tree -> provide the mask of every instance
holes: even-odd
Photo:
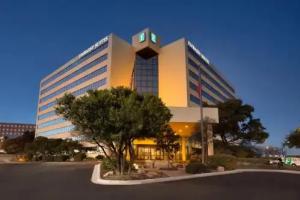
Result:
[[[35,132],[29,131],[27,131],[22,134],[24,135],[14,138],[5,140],[3,143],[3,149],[8,153],[16,154],[14,153],[20,153],[24,152],[24,148],[27,143],[31,143],[34,140]]]
[[[172,129],[172,128],[168,126],[165,131],[165,132],[161,133],[163,134],[157,135],[156,144],[157,142],[157,148],[162,150],[167,154],[168,164],[168,168],[170,168],[170,160],[174,159],[176,151],[177,152],[178,152],[180,147],[179,140],[180,137],[177,135],[175,133]]]
[[[290,148],[300,148],[300,128],[297,129],[293,131],[288,135],[286,137],[284,142],[284,146],[286,146]]]
[[[254,108],[250,105],[244,104],[241,100],[235,99],[222,103],[218,104],[219,112],[219,124],[214,125],[214,132],[216,136],[220,136],[224,144],[235,142],[247,143],[251,142],[258,143],[262,143],[268,138],[269,134],[265,131],[265,127],[261,123],[260,119],[254,118],[252,114],[254,112]]]
[[[84,135],[88,140],[94,140],[103,151],[107,158],[110,159],[109,153],[113,157],[117,159],[116,171],[121,175],[124,174],[127,151],[129,154],[131,165],[134,160],[133,140],[143,138],[155,138],[157,134],[163,133],[172,115],[169,110],[158,97],[151,95],[141,95],[136,92],[124,87],[117,87],[110,90],[106,89],[102,90],[88,91],[86,95],[81,97],[77,98],[70,94],[65,94],[63,98],[59,99],[56,109],[57,114],[61,115],[67,120],[71,122],[75,125],[77,131]]]
[[[59,139],[51,139],[44,137],[38,137],[31,143],[27,143],[25,147],[25,153],[38,156],[43,156],[48,155],[52,156],[57,155],[67,155],[72,157],[76,154],[74,150],[79,150],[80,152],[83,148],[81,144],[76,141]]]

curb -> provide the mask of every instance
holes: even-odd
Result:
[[[174,177],[158,178],[154,179],[134,180],[106,180],[101,178],[100,176],[101,168],[101,164],[98,164],[94,166],[93,174],[92,172],[91,182],[95,184],[104,185],[137,185],[154,183],[158,183],[176,181],[192,179],[206,177],[225,175],[235,174],[249,172],[260,172],[277,173],[296,174],[300,175],[300,171],[282,170],[278,170],[258,169],[240,169],[229,171],[222,172],[202,173],[204,174],[187,175]]]

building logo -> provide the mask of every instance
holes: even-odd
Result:
[[[80,54],[79,53],[79,58],[83,57],[84,56],[97,48],[103,44],[108,41],[108,36],[105,37],[99,41],[97,42],[93,45],[84,51]]]
[[[155,43],[157,43],[157,36],[153,33],[151,33],[151,37],[150,37],[152,42]]]
[[[146,36],[145,32],[141,32],[143,33],[140,33],[138,39],[139,37],[139,42],[141,43],[145,41],[146,40]]]
[[[209,60],[201,53],[199,49],[197,49],[189,40],[188,42],[188,46],[190,46],[203,60],[208,64],[210,64]]]

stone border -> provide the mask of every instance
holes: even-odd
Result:
[[[135,180],[110,180],[102,179],[100,176],[101,168],[101,164],[94,165],[94,169],[92,175],[91,180],[94,184],[105,185],[137,185],[155,183],[167,182],[176,181],[206,177],[224,175],[235,174],[247,172],[264,172],[279,173],[296,174],[300,175],[300,171],[282,170],[278,170],[258,169],[239,169],[230,171],[218,172],[207,173],[190,175],[178,176],[174,177],[158,178],[153,179]]]

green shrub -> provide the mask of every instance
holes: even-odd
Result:
[[[74,161],[81,161],[85,159],[86,158],[86,154],[84,153],[78,153],[74,155]]]
[[[105,157],[103,155],[99,155],[95,157],[97,158],[95,159],[99,160],[103,160]]]
[[[200,161],[195,161],[190,163],[186,166],[187,167],[185,169],[186,173],[192,174],[201,173],[205,173],[210,172],[210,171],[207,165],[202,164]]]
[[[217,154],[219,155],[210,156],[208,160],[208,166],[211,168],[215,169],[219,166],[223,166],[226,170],[231,170],[236,169],[237,163],[237,161],[235,157],[230,155],[221,154]]]
[[[52,162],[54,159],[55,158],[51,155],[43,155],[42,157],[42,161],[47,162]]]
[[[59,156],[55,156],[54,159],[55,162],[63,162],[69,159],[69,156],[65,155],[57,155]]]
[[[117,167],[117,160],[113,158],[109,159],[108,158],[104,158],[102,161],[101,166],[104,171],[115,171]]]
[[[29,161],[32,161],[34,156],[32,153],[27,153],[25,154]]]

